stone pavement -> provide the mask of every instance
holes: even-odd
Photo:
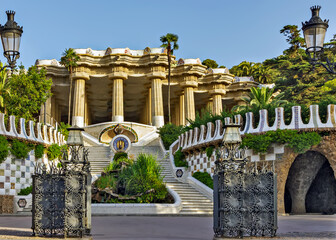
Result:
[[[152,240],[156,239],[163,240],[209,240],[213,238],[212,221],[212,217],[187,217],[165,216],[94,216],[92,219],[92,239],[134,240]],[[336,239],[336,215],[306,215],[300,216],[279,216],[279,225],[278,236],[271,239],[281,239],[285,240],[298,239]],[[0,239],[44,239],[42,238],[30,237],[32,232],[30,228],[31,226],[31,216],[6,216],[0,215]]]

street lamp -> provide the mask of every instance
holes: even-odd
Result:
[[[19,52],[21,36],[23,32],[22,27],[19,26],[14,20],[15,11],[6,11],[7,17],[7,21],[5,25],[0,25],[0,29],[1,39],[4,51],[4,55],[7,59],[8,63],[8,65],[1,68],[1,72],[4,68],[9,67],[12,69],[16,66],[16,61],[20,56],[20,52]]]
[[[329,20],[322,20],[319,16],[319,12],[321,8],[320,6],[314,6],[310,8],[313,15],[310,20],[302,23],[302,28],[306,45],[306,52],[309,58],[310,63],[314,66],[317,65],[322,65],[329,73],[336,74],[335,70],[336,64],[331,62],[327,57],[326,59],[326,63],[321,62],[321,57],[324,51],[324,46],[323,48],[324,43],[325,35],[328,25]]]

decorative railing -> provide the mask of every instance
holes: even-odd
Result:
[[[234,123],[243,125],[240,132],[243,135],[249,133],[261,133],[281,129],[311,130],[315,129],[320,131],[336,127],[336,111],[335,105],[328,105],[327,116],[327,122],[322,123],[319,113],[319,105],[310,105],[310,112],[309,121],[306,125],[302,120],[301,111],[301,106],[296,106],[292,107],[292,113],[290,125],[285,125],[284,109],[281,107],[275,109],[275,120],[272,126],[269,126],[268,122],[268,110],[259,110],[259,122],[256,128],[253,125],[253,112],[246,113],[246,119],[243,124],[243,118],[239,115],[234,116],[233,121],[230,117],[225,118],[225,123]],[[181,147],[183,151],[191,151],[198,148],[210,145],[218,145],[223,137],[224,133],[224,125],[221,120],[217,120],[214,125],[212,122],[208,122],[207,126],[203,125],[198,128],[197,127],[180,135],[177,143],[173,148],[173,152]]]
[[[55,128],[52,126],[43,125],[42,123],[36,123],[33,121],[28,121],[28,125],[26,128],[26,121],[24,118],[20,118],[16,126],[15,116],[11,115],[6,122],[5,118],[5,114],[0,112],[0,134],[8,137],[17,138],[34,142],[49,145],[55,143],[61,145],[65,144],[65,140],[63,135],[57,131],[57,127]]]

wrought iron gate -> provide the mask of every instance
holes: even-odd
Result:
[[[48,165],[42,164],[35,167],[35,173],[33,176],[33,186],[32,227],[34,234],[41,236],[51,236],[60,235],[65,237],[70,236],[81,236],[90,234],[91,222],[91,214],[90,210],[91,206],[91,177],[89,169],[90,167],[86,157],[88,153],[83,147],[72,149],[76,147],[70,147],[71,153],[71,161],[67,161],[67,153],[63,154],[65,160],[61,161],[62,166],[60,168],[54,165]],[[84,161],[79,161],[80,156],[83,156]],[[80,155],[80,150],[82,150]]]
[[[245,157],[245,150],[240,148],[240,142],[238,137],[238,140],[227,143],[223,141],[223,144],[217,152],[217,157],[214,178],[214,201],[213,226],[215,237],[237,237],[268,236],[272,237],[276,235],[277,227],[277,222],[276,175],[274,172],[274,167],[273,162],[267,161],[256,163],[249,162]]]

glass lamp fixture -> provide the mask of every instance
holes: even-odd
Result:
[[[16,65],[16,61],[20,56],[20,52],[19,52],[21,37],[23,32],[23,28],[18,25],[14,20],[15,11],[6,11],[7,16],[7,20],[6,24],[2,26],[0,24],[0,30],[2,45],[3,45],[4,55],[7,59],[9,67],[13,69]]]
[[[326,32],[329,25],[328,24],[329,20],[322,20],[319,15],[319,12],[321,8],[320,6],[314,6],[310,8],[313,15],[310,20],[302,23],[302,28],[306,45],[306,52],[309,58],[310,63],[314,66],[317,65],[322,65],[329,73],[335,74],[335,63],[331,62],[326,56],[325,63],[321,62],[321,57],[324,51],[324,41]]]
[[[225,144],[240,144],[242,140],[241,137],[239,129],[240,125],[232,124],[227,124],[229,125],[225,125],[225,132],[222,141]]]
[[[66,129],[70,132],[69,133],[67,141],[67,145],[72,146],[82,146],[84,145],[83,140],[82,133],[80,132],[84,131],[84,129],[79,127],[75,125],[75,126]]]

